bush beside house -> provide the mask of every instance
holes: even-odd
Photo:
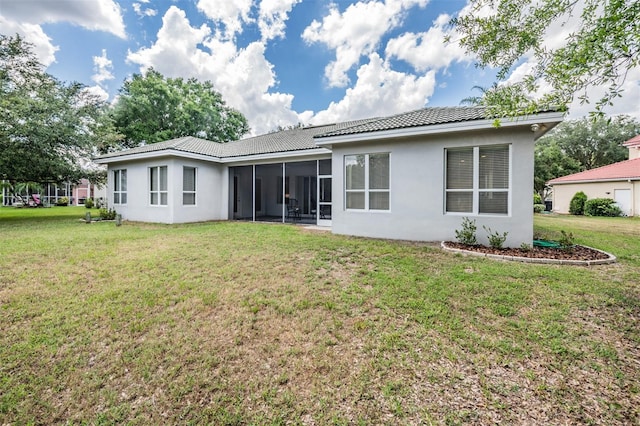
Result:
[[[616,217],[622,215],[622,211],[618,206],[613,199],[609,198],[596,198],[586,201],[584,209],[584,214],[590,216],[595,216]]]
[[[571,200],[569,208],[569,213],[573,215],[583,215],[584,213],[585,204],[587,200],[587,196],[584,192],[580,191],[575,194]]]

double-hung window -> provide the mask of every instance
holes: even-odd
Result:
[[[114,186],[113,195],[113,204],[127,204],[127,169],[119,169],[113,171]]]
[[[445,212],[450,213],[489,214],[509,215],[510,177],[510,145],[494,145],[488,146],[457,148],[446,149],[446,167]]]
[[[197,169],[194,167],[189,167],[185,166],[183,169],[183,205],[196,205],[196,179]]]
[[[167,166],[149,167],[150,195],[150,205],[168,205]]]
[[[348,155],[344,157],[345,165],[345,205],[347,210],[389,210],[390,206],[390,178],[389,153],[377,153],[371,154]]]

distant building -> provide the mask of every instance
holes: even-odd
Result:
[[[630,216],[640,215],[640,134],[622,144],[629,149],[629,159],[624,161],[593,169],[557,178],[547,182],[553,189],[553,212],[568,214],[570,202],[576,192],[583,191],[589,199],[596,198],[613,198],[625,215]]]
[[[82,179],[78,184],[66,182],[62,184],[48,183],[42,185],[43,189],[39,195],[41,200],[44,205],[54,205],[61,199],[65,197],[68,199],[68,205],[80,206],[78,205],[84,205],[86,198],[98,199],[102,198],[106,201],[107,194],[106,187],[91,183],[88,179]],[[2,206],[11,206],[20,202],[20,198],[13,195],[8,188],[3,188]],[[18,195],[28,198],[29,194],[25,192]]]

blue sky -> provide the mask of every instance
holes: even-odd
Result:
[[[126,78],[152,67],[166,76],[211,80],[227,102],[247,116],[254,135],[295,123],[316,124],[392,114],[430,106],[457,106],[464,97],[478,94],[472,86],[488,87],[493,83],[494,71],[475,68],[472,58],[456,45],[443,43],[446,35],[457,38],[447,24],[451,17],[466,10],[467,0],[369,0],[365,1],[285,0],[186,0],[167,1],[151,0],[127,1],[107,0],[0,0],[0,29],[3,34],[19,33],[35,45],[37,55],[50,73],[62,80],[82,82],[111,102]],[[625,98],[610,113],[626,113],[639,117],[640,73],[632,73]],[[562,40],[562,31],[570,30],[570,25],[550,35],[552,40]],[[514,69],[513,79],[529,65],[525,57],[520,67]],[[577,118],[588,110],[576,105],[571,114]]]

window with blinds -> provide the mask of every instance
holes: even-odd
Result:
[[[447,213],[491,214],[508,214],[510,183],[510,145],[489,146],[446,149],[445,209]]]
[[[196,178],[197,170],[195,167],[191,167],[183,166],[183,205],[196,205]]]
[[[372,154],[349,155],[345,156],[345,206],[347,210],[389,210],[390,201],[390,176],[389,153],[378,153]]]

